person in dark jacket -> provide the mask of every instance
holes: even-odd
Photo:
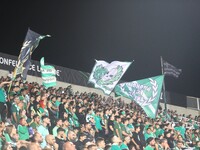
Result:
[[[86,135],[83,133],[82,132],[79,136],[79,138],[77,142],[75,143],[76,147],[77,150],[82,150],[84,148],[85,142],[84,142],[86,138]]]

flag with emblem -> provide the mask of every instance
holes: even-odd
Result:
[[[44,88],[48,88],[51,87],[56,86],[56,71],[54,67],[50,65],[45,65],[44,62],[44,57],[42,57],[40,61],[41,69],[40,67],[42,79],[43,79],[43,85],[46,87]]]
[[[157,76],[144,79],[131,82],[122,83],[117,85],[114,90],[116,95],[125,97],[134,101],[142,108],[147,115],[147,116],[151,118],[155,118],[156,116],[157,110],[161,92],[164,76],[165,75],[159,75],[161,76]]]
[[[16,76],[16,75],[21,74],[23,80],[26,80],[27,74],[28,71],[31,64],[31,56],[34,50],[36,49],[39,44],[40,40],[46,37],[50,37],[50,35],[41,35],[29,29],[28,30],[22,47],[18,58],[18,62],[15,69],[13,74],[13,78],[17,77]]]
[[[103,90],[104,93],[108,95],[110,94],[118,82],[124,74],[128,68],[130,66],[132,62],[128,62],[114,61],[110,63],[105,62],[107,61],[100,60],[96,60],[96,63],[94,67],[93,68],[92,73],[91,73],[89,78],[89,82],[93,83],[96,89],[97,88]]]

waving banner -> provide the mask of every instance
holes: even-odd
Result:
[[[96,59],[96,63],[94,67],[93,68],[92,72],[90,76],[89,81],[90,82],[94,84],[95,88],[98,88],[104,91],[105,94],[109,95],[112,91],[116,85],[128,68],[132,62],[126,62],[114,61],[110,63],[110,64],[104,61],[101,60],[97,61]]]
[[[148,117],[153,118],[157,117],[156,116],[158,105],[159,100],[162,86],[164,77],[164,75],[159,75],[161,76],[157,76],[140,80],[118,84],[115,88],[114,92],[115,90],[116,95],[125,97],[135,101],[138,105],[140,105],[143,110],[144,110]]]
[[[27,73],[31,64],[31,56],[34,50],[38,47],[40,40],[46,37],[50,37],[50,35],[41,35],[29,29],[28,30],[22,47],[18,58],[18,62],[14,71],[13,76],[15,78],[17,74],[21,74],[21,75],[24,81],[25,79],[26,81]]]
[[[177,68],[174,66],[168,63],[167,61],[163,60],[162,59],[163,63],[163,71],[164,75],[171,76],[177,78],[178,78],[182,71],[182,69]]]

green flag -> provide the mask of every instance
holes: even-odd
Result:
[[[162,86],[164,77],[164,75],[159,75],[161,76],[157,76],[144,79],[131,82],[128,82],[119,84],[115,87],[115,91],[116,95],[125,97],[135,101],[138,105],[140,105],[147,115],[147,116],[151,118],[155,118],[156,116],[158,105],[159,100]]]
[[[54,67],[49,65],[44,65],[44,57],[42,57],[40,61],[41,69],[41,74],[43,81],[43,85],[46,87],[44,88],[48,88],[51,87],[56,86],[56,71]]]

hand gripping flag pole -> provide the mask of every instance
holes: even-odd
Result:
[[[29,68],[31,64],[31,56],[32,54],[39,44],[40,40],[45,38],[46,37],[50,37],[50,35],[41,35],[29,29],[28,30],[22,47],[18,58],[18,62],[13,72],[12,82],[15,79],[18,74],[22,74],[21,75],[24,81],[25,80],[26,80],[27,73]],[[12,84],[11,82],[9,89],[8,90],[8,94],[9,92]]]

